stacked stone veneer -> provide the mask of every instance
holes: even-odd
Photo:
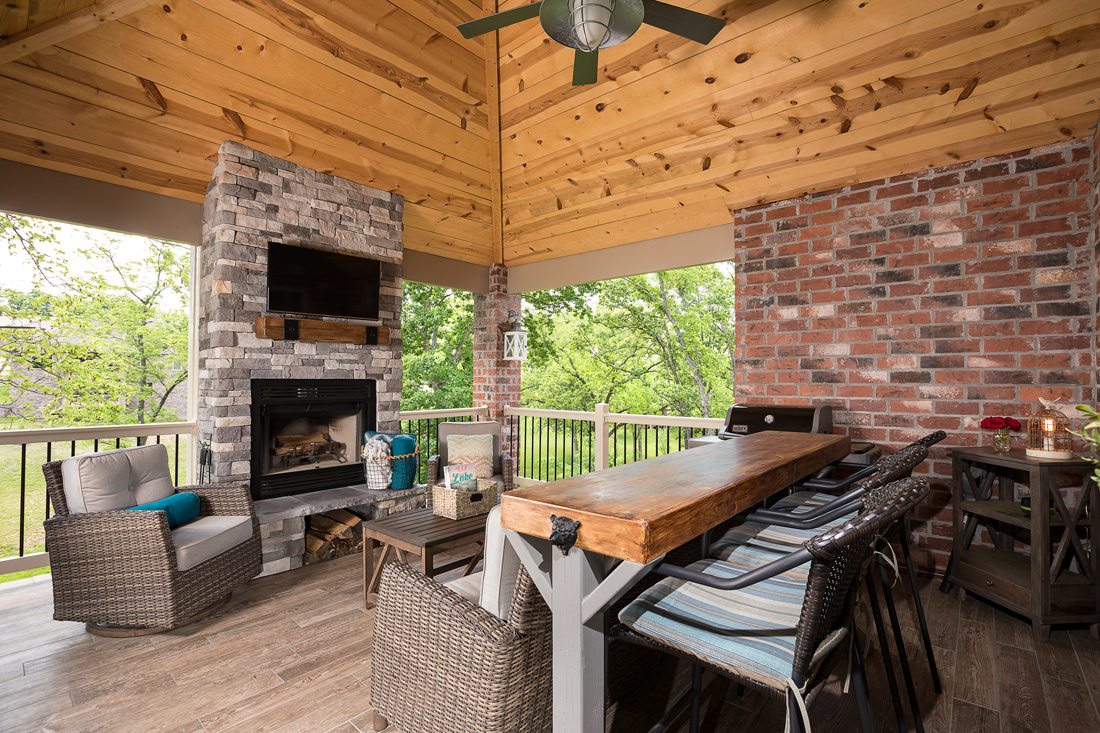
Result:
[[[293,164],[230,141],[222,144],[205,201],[200,292],[198,418],[201,439],[210,441],[214,457],[212,478],[217,481],[247,481],[250,476],[251,379],[259,378],[330,379],[371,378],[377,381],[377,425],[383,430],[397,429],[401,395],[402,197]],[[255,335],[255,318],[265,314],[267,250],[269,240],[373,257],[383,262],[379,320],[390,329],[389,344],[377,346],[263,339]]]
[[[201,439],[209,441],[214,455],[211,476],[214,481],[250,481],[251,380],[256,378],[331,379],[368,378],[376,380],[378,429],[398,429],[402,378],[400,316],[402,289],[402,197],[296,165],[232,142],[222,144],[204,203],[200,285],[198,420]],[[265,314],[267,249],[270,240],[366,256],[383,261],[379,321],[390,329],[389,344],[377,346],[263,339],[255,336],[255,320]],[[304,532],[299,522],[264,528],[266,560],[275,552],[290,555]]]

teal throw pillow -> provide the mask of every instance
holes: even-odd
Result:
[[[198,494],[191,492],[180,492],[156,501],[138,505],[128,508],[132,510],[153,511],[165,511],[170,529],[174,529],[193,520],[198,517],[200,510],[200,500]]]

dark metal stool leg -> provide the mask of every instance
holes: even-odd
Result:
[[[924,733],[923,722],[918,700],[913,682],[907,654],[904,643],[888,577],[885,568],[885,562],[880,558],[875,558],[882,588],[885,605],[891,622],[895,645],[908,698],[913,716],[916,733]]]
[[[879,645],[899,733],[906,733],[908,726],[906,725],[893,665],[892,657],[886,634],[873,577],[874,568],[871,568],[866,575],[865,582]]]
[[[703,669],[699,663],[693,661],[692,666],[692,697],[690,715],[690,725],[689,729],[690,733],[699,733],[701,720],[702,673]]]
[[[915,609],[922,638],[925,654],[929,667],[934,691],[939,695],[942,691],[942,685],[927,624],[925,613],[920,595],[915,571],[910,549],[908,533],[905,528],[907,524],[904,518],[899,524],[899,530],[902,549]]]
[[[874,733],[873,719],[862,657],[859,647],[858,640],[853,640],[851,652],[852,678],[860,719],[862,733]]]

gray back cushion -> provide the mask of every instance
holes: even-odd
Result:
[[[482,422],[441,422],[438,426],[438,452],[440,459],[440,473],[442,477],[442,466],[448,465],[447,436],[454,435],[476,435],[489,434],[493,436],[493,474],[502,474],[500,454],[501,450],[501,423],[494,421],[484,421]]]
[[[167,447],[157,444],[77,456],[64,460],[61,465],[64,495],[70,512],[74,514],[122,509],[164,498],[174,493],[175,488],[170,474]]]

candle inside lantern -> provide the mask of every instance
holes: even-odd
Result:
[[[1044,418],[1042,421],[1043,443],[1043,450],[1052,451],[1054,450],[1054,441],[1055,421],[1051,418]]]

